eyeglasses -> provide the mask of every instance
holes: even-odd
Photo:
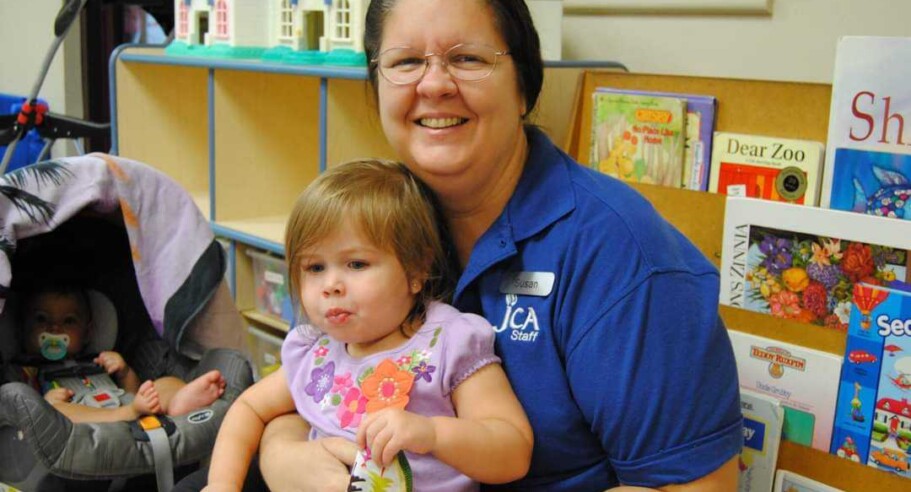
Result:
[[[396,47],[385,50],[371,61],[376,64],[381,75],[392,84],[399,85],[406,85],[416,83],[424,76],[430,64],[429,58],[438,55],[441,59],[441,64],[450,76],[460,81],[478,81],[490,76],[496,67],[499,56],[509,55],[509,51],[497,51],[493,48],[485,45],[463,43],[454,46],[442,53],[425,53],[411,47]]]

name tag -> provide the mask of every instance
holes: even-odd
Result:
[[[513,272],[505,275],[499,287],[500,293],[543,297],[550,294],[553,287],[555,276],[553,272]]]

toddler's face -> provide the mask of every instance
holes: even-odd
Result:
[[[58,360],[68,355],[72,356],[80,352],[88,341],[89,321],[88,307],[74,294],[43,293],[36,296],[26,307],[25,329],[26,337],[24,348],[29,355],[36,355],[40,354],[51,360]]]

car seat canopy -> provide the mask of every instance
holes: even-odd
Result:
[[[137,441],[128,422],[74,424],[52,408],[34,388],[15,380],[8,346],[14,347],[16,294],[20,285],[48,274],[67,275],[91,291],[93,313],[106,327],[90,340],[93,353],[114,347],[143,380],[170,374],[189,380],[211,369],[219,369],[228,383],[224,394],[213,404],[197,412],[172,418],[174,431],[166,438],[176,465],[195,463],[209,455],[223,415],[232,401],[252,382],[252,371],[242,350],[245,328],[223,280],[226,259],[207,222],[184,189],[157,170],[138,162],[101,153],[34,164],[0,177],[0,305],[0,356],[7,384],[0,385],[0,482],[30,491],[42,473],[76,480],[125,478],[155,472],[154,454],[149,442]]]

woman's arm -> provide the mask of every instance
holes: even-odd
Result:
[[[279,369],[247,389],[230,407],[219,430],[215,445],[209,470],[207,490],[241,490],[253,455],[258,447],[266,424],[278,416],[290,412],[295,408],[283,369]]]
[[[300,492],[323,490],[333,491],[346,490],[350,479],[348,466],[352,466],[358,449],[354,443],[340,438],[331,438],[308,442],[309,425],[296,413],[276,417],[266,426],[260,445],[259,467],[270,491],[296,491]]]
[[[656,489],[649,488],[622,486],[610,489],[606,492],[627,492],[650,491],[657,490],[667,492],[728,492],[736,490],[738,481],[738,461],[739,457],[735,457],[710,474],[689,483],[664,486]]]
[[[421,453],[432,453],[436,458],[475,480],[486,483],[507,483],[523,477],[529,469],[533,442],[531,427],[499,364],[492,364],[481,369],[459,385],[453,392],[452,397],[457,417],[426,417],[398,409],[389,409],[378,412],[365,419],[358,431],[358,441],[361,446],[369,446],[374,460],[389,465],[399,450]]]

